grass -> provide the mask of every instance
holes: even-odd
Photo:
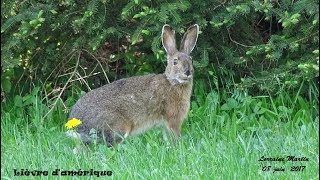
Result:
[[[35,93],[26,108],[22,107],[18,96],[13,103],[9,102],[2,108],[1,133],[1,175],[3,179],[18,179],[14,174],[14,169],[32,171],[37,170],[48,171],[49,176],[40,176],[44,179],[89,179],[93,179],[97,176],[52,176],[51,174],[55,169],[66,170],[88,170],[92,169],[97,171],[110,170],[113,174],[108,178],[117,179],[289,179],[319,179],[319,131],[318,104],[317,100],[309,101],[297,95],[292,97],[284,93],[272,98],[268,96],[252,97],[243,93],[235,92],[225,98],[220,93],[213,91],[208,94],[200,93],[193,98],[192,109],[183,126],[181,141],[175,145],[166,144],[162,141],[161,131],[157,129],[152,130],[142,135],[128,139],[123,143],[113,148],[108,148],[102,144],[93,145],[88,149],[78,155],[73,154],[74,143],[64,135],[65,130],[63,126],[67,117],[60,109],[56,109],[52,114],[45,119],[40,118],[48,111],[47,107],[38,101]],[[258,161],[262,157],[285,158],[288,156],[306,157],[309,161]],[[284,168],[285,172],[274,172],[274,168]],[[30,179],[30,176],[24,176],[24,179]],[[33,180],[41,178],[32,176]],[[26,101],[24,97],[22,104]],[[271,166],[269,171],[265,170]]]

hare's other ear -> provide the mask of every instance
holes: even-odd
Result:
[[[180,47],[180,51],[185,53],[189,55],[194,48],[196,44],[198,36],[199,28],[200,27],[196,24],[195,24],[191,26],[190,26],[182,39]]]
[[[162,43],[167,53],[167,54],[172,55],[177,51],[176,46],[175,35],[175,31],[170,26],[166,24],[166,25],[163,26],[162,31]]]

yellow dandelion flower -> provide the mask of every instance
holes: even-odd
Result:
[[[69,129],[76,127],[81,124],[82,124],[81,120],[77,119],[78,118],[73,118],[69,120],[68,121],[65,125],[66,128]]]

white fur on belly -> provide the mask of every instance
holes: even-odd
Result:
[[[148,120],[150,121],[146,121],[140,124],[135,124],[135,128],[131,131],[130,135],[138,135],[145,132],[146,131],[154,127],[158,127],[163,125],[164,123],[164,121],[162,120]]]

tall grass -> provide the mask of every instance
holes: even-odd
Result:
[[[15,179],[14,170],[47,170],[49,175],[40,177],[46,179],[56,179],[57,177],[71,179],[83,179],[83,176],[52,176],[51,172],[56,169],[65,170],[110,170],[113,174],[108,178],[119,179],[288,179],[319,179],[319,143],[319,121],[318,102],[311,91],[309,101],[301,97],[298,92],[294,95],[284,92],[274,97],[269,96],[259,96],[253,97],[244,92],[234,90],[229,92],[213,90],[208,94],[204,93],[201,83],[197,83],[190,113],[183,126],[181,141],[174,145],[165,143],[161,140],[161,131],[157,128],[137,137],[131,137],[113,148],[108,148],[103,144],[92,145],[78,154],[73,154],[74,142],[66,137],[64,125],[67,115],[62,112],[63,106],[59,105],[51,114],[44,119],[42,118],[48,110],[47,106],[41,103],[36,93],[30,95],[30,103],[25,105],[27,98],[16,97],[14,101],[8,102],[2,108],[1,119],[1,176],[5,179]],[[291,156],[306,157],[309,161],[258,161],[262,156],[276,158]],[[274,168],[284,168],[285,172],[274,172]],[[96,178],[92,176],[85,176],[85,179]],[[271,165],[270,171],[265,169]],[[30,179],[30,175],[23,178]]]

